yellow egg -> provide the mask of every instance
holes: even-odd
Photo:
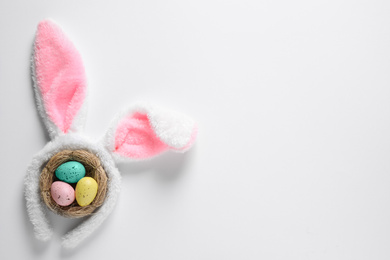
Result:
[[[96,196],[98,188],[98,184],[97,183],[93,178],[89,177],[84,177],[77,182],[75,193],[76,191],[76,199],[77,203],[81,206],[86,206],[90,204],[93,201]]]

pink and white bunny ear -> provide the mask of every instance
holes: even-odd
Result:
[[[39,111],[52,138],[58,135],[77,131],[83,127],[85,111],[83,104],[86,96],[86,76],[81,56],[71,41],[66,36],[59,26],[52,21],[45,20],[39,23],[35,38],[34,51],[32,59],[33,77],[38,106]]]
[[[160,154],[168,150],[172,150],[178,152],[184,152],[190,148],[196,139],[197,131],[196,123],[190,118],[180,113],[152,106],[144,105],[137,105],[127,110],[119,116],[114,121],[103,140],[104,144],[109,151],[113,154],[116,159],[128,159],[139,160],[151,158]]]

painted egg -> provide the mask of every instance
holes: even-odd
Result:
[[[75,192],[72,186],[67,183],[60,181],[56,181],[52,183],[50,191],[53,199],[58,205],[63,206],[68,206],[68,205],[72,204],[75,199]]]
[[[97,183],[93,178],[89,177],[84,177],[77,183],[76,188],[76,199],[77,203],[81,206],[85,206],[89,205],[93,201],[96,196],[98,188],[98,184]]]
[[[74,161],[69,161],[67,162],[62,164],[56,169],[55,174],[58,179],[65,182],[70,183],[76,183],[85,176],[86,171],[84,166],[80,162]]]

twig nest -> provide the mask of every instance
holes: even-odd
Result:
[[[106,195],[108,178],[102,166],[101,166],[99,158],[95,155],[85,150],[63,150],[52,157],[41,172],[40,181],[40,188],[42,199],[49,209],[55,213],[70,218],[77,218],[86,216],[90,214],[103,204]],[[63,164],[72,161],[76,161],[82,164],[85,168],[85,177],[89,177],[95,180],[97,184],[97,190],[96,195],[91,203],[85,206],[80,206],[76,200],[68,206],[61,206],[52,198],[51,189],[53,182],[58,181],[55,172],[58,167]]]

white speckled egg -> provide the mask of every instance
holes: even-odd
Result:
[[[60,181],[56,181],[52,183],[50,191],[53,199],[58,205],[63,206],[68,206],[68,205],[72,204],[75,199],[75,192],[72,186],[67,183]]]

